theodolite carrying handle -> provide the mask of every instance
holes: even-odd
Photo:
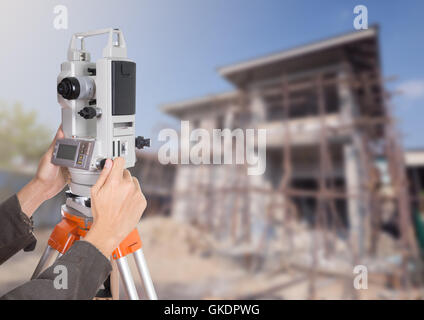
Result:
[[[70,44],[68,50],[68,61],[90,61],[90,54],[85,49],[84,38],[105,34],[109,34],[108,38],[108,42],[106,46],[103,50],[103,58],[127,58],[127,52],[126,43],[122,31],[118,29],[108,28],[106,29],[96,30],[87,32],[77,33],[72,36]],[[77,40],[80,40],[80,48],[78,48]],[[114,41],[114,35],[116,35],[116,41]]]

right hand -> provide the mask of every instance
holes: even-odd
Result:
[[[147,205],[146,199],[141,191],[140,186],[136,178],[132,177],[129,171],[124,169],[125,161],[123,158],[117,158],[113,160],[107,159],[104,167],[96,183],[91,189],[91,207],[93,218],[93,223],[85,238],[85,240],[91,243],[99,249],[106,257],[110,257],[111,254],[136,226],[140,219]]]

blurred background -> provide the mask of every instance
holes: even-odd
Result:
[[[0,19],[2,46],[0,53],[0,202],[15,193],[30,180],[60,121],[60,107],[56,100],[56,79],[73,33],[109,27],[119,27],[125,34],[129,58],[137,62],[137,134],[151,137],[152,150],[137,153],[138,161],[132,172],[140,181],[149,204],[140,224],[144,249],[159,296],[163,299],[421,299],[424,295],[422,252],[424,245],[423,203],[424,167],[423,118],[424,84],[423,41],[422,1],[290,1],[222,0],[96,1],[1,1]],[[162,143],[156,139],[161,128],[179,129],[180,120],[189,120],[191,129],[267,129],[266,172],[259,176],[249,176],[245,165],[161,165],[156,154]],[[60,205],[64,203],[64,193],[41,205],[34,217],[38,241],[36,252],[20,252],[0,267],[0,296],[30,278],[53,227],[60,219]],[[360,4],[368,8],[368,29],[355,30],[353,9]],[[368,269],[368,289],[356,290],[353,284],[357,264]],[[56,5],[67,7],[68,25],[66,29],[55,29]],[[93,61],[99,58],[106,38],[86,41]]]

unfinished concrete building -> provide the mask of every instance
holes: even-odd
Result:
[[[158,157],[156,153],[152,153],[137,151],[136,156],[137,160],[134,167],[130,169],[133,176],[137,177],[147,199],[149,199],[147,208],[144,214],[145,216],[158,215],[163,215],[167,216],[170,214],[175,172],[175,166],[171,164],[167,165],[161,165],[158,160]]]
[[[406,183],[403,153],[386,104],[387,95],[384,89],[380,65],[378,27],[343,35],[251,60],[220,68],[218,73],[234,85],[234,91],[176,103],[167,104],[162,107],[163,111],[182,120],[190,120],[191,130],[198,127],[210,130],[217,128],[263,128],[267,130],[266,174],[255,176],[248,176],[244,165],[179,165],[176,172],[172,213],[176,218],[193,223],[211,232],[219,239],[230,242],[233,249],[241,246],[264,253],[271,242],[289,243],[293,250],[296,241],[288,239],[294,233],[293,224],[300,222],[321,232],[324,251],[330,251],[335,238],[344,239],[348,246],[352,263],[378,250],[380,234],[388,220],[394,222],[404,254],[415,251]],[[311,245],[315,247],[309,264],[314,270],[319,261],[316,244],[320,242],[314,237]]]

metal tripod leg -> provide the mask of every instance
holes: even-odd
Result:
[[[132,300],[139,300],[138,294],[136,289],[132,275],[126,258],[125,256],[116,260],[120,274],[122,280],[127,294],[129,299]]]
[[[41,258],[40,259],[38,264],[31,278],[31,280],[37,278],[45,268],[48,264],[50,260],[54,257],[56,258],[59,253],[59,252],[54,249],[48,245],[47,245],[45,250]]]
[[[137,267],[139,273],[142,281],[144,285],[145,292],[149,300],[157,300],[158,298],[153,284],[147,264],[144,255],[143,250],[140,248],[133,253],[134,257]]]

